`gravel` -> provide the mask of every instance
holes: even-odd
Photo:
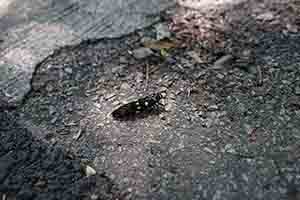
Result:
[[[73,199],[88,193],[90,198],[104,197],[108,199],[116,196],[120,199],[243,199],[290,199],[299,196],[300,178],[299,164],[300,147],[299,143],[300,115],[299,96],[296,91],[299,86],[299,58],[291,55],[300,50],[300,35],[284,36],[280,33],[262,33],[256,35],[260,42],[253,51],[255,60],[251,67],[260,67],[261,73],[248,71],[236,66],[230,69],[225,67],[217,69],[211,68],[213,63],[202,63],[186,57],[186,49],[178,49],[168,52],[170,57],[176,57],[176,66],[157,56],[151,56],[141,60],[133,58],[129,50],[140,48],[139,40],[140,36],[134,34],[122,39],[102,40],[96,43],[63,49],[40,66],[33,81],[35,88],[19,111],[18,124],[14,123],[14,114],[1,113],[1,156],[0,177],[2,185],[8,188],[2,194],[12,191],[13,195],[36,196],[42,199],[35,190],[31,170],[31,158],[35,149],[45,149],[37,152],[37,159],[41,164],[33,165],[33,170],[50,177],[55,177],[56,182],[47,190],[55,195],[67,194],[71,187],[80,188],[72,190]],[[158,116],[154,116],[129,122],[116,122],[109,115],[118,105],[146,95],[162,88],[167,90],[167,111]],[[80,169],[81,164],[90,171],[92,175],[87,179]],[[75,154],[75,158],[71,159],[66,155],[69,151]],[[72,67],[72,73],[66,73],[66,67]],[[71,178],[65,179],[69,173],[68,169],[72,171]],[[199,50],[196,43],[192,52]],[[121,68],[120,57],[123,57]],[[42,180],[38,185],[44,185]]]
[[[3,111],[0,115],[0,194],[1,198],[14,199],[57,199],[90,199],[89,192],[92,192],[96,186],[96,178],[99,185],[102,181],[102,193],[109,199],[108,180],[104,180],[95,176],[86,177],[82,172],[82,165],[79,159],[76,160],[61,147],[54,145],[50,145],[33,138],[31,133],[17,124],[13,115]]]

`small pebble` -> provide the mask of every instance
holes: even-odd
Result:
[[[63,70],[68,74],[72,74],[73,71],[71,67],[68,67]]]
[[[95,194],[92,194],[91,196],[91,200],[95,200],[99,199],[99,196]]]
[[[225,77],[223,74],[218,73],[216,76],[217,78],[222,79]]]
[[[46,89],[46,91],[50,93],[51,92],[55,89],[54,88],[51,84],[47,84]]]
[[[87,165],[85,169],[85,172],[87,177],[92,176],[96,174],[96,170],[91,167]]]
[[[123,90],[129,90],[131,88],[129,84],[125,82],[121,84],[120,88]]]
[[[171,111],[172,110],[172,106],[169,102],[167,105],[166,103],[165,110],[167,111]]]

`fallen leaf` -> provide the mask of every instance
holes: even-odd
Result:
[[[160,40],[152,42],[145,42],[144,45],[147,49],[148,48],[158,50],[164,49],[166,50],[177,47],[177,46],[176,42],[173,41],[169,39],[162,39],[164,40]]]

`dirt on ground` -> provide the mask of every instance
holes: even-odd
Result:
[[[0,159],[9,160],[1,167],[0,181],[5,187],[0,188],[0,194],[18,199],[149,199],[299,199],[300,177],[300,59],[299,8],[297,2],[267,1],[250,1],[205,11],[182,8],[165,13],[163,21],[150,27],[120,38],[85,41],[76,46],[63,47],[37,66],[32,83],[32,89],[21,106],[13,111],[2,112],[1,136]],[[167,94],[160,103],[165,107],[163,112],[132,120],[118,121],[110,114],[121,106],[164,90]],[[45,190],[36,189],[36,180]],[[15,170],[7,170],[16,163],[21,166],[15,165]],[[53,166],[39,167],[48,164]]]

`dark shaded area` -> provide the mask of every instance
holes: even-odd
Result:
[[[32,138],[32,134],[25,129],[16,124],[13,114],[5,112],[0,112],[0,194],[1,198],[13,198],[25,200],[26,199],[46,199],[68,199],[72,200],[77,199],[89,199],[89,192],[92,192],[96,186],[103,198],[108,199],[112,198],[110,193],[113,185],[104,175],[90,177],[86,177],[83,173],[82,164],[64,151],[61,147],[55,145],[50,146],[42,142]]]

